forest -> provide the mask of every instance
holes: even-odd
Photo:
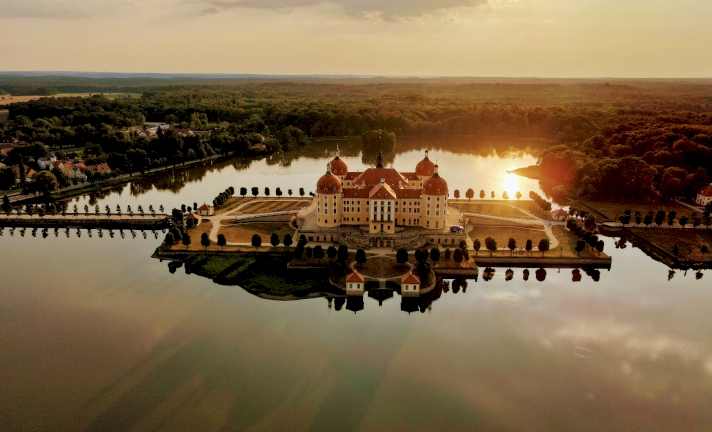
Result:
[[[27,165],[54,149],[83,149],[84,158],[91,164],[106,161],[119,172],[137,171],[215,154],[245,156],[286,152],[307,144],[310,138],[359,136],[375,129],[401,136],[449,136],[470,135],[550,139],[551,145],[541,156],[538,170],[545,191],[558,201],[568,197],[666,199],[675,196],[692,196],[700,186],[708,183],[712,164],[712,82],[703,80],[635,81],[562,81],[548,80],[488,82],[462,79],[404,80],[332,79],[272,80],[205,80],[109,79],[26,77],[13,79],[0,76],[0,89],[9,92],[36,89],[49,92],[94,91],[93,97],[63,97],[55,95],[27,102],[8,104],[9,120],[0,126],[0,143],[15,139],[22,143],[4,164],[17,164],[20,155]],[[169,130],[154,140],[136,137],[145,122],[164,122],[195,131],[210,131],[209,139],[181,136]],[[141,93],[140,97],[103,98],[101,91]]]

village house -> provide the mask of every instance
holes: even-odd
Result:
[[[24,171],[25,179],[29,179],[29,180],[33,179],[37,172],[33,169],[26,165],[24,165]],[[16,183],[20,183],[20,175],[19,177],[20,172],[17,165],[13,166],[13,167],[17,176],[16,181]]]
[[[41,170],[46,170],[50,169],[52,162],[56,162],[57,160],[56,156],[52,155],[48,157],[43,157],[38,159],[37,162],[38,165]]]
[[[712,203],[712,183],[711,185],[706,186],[699,190],[697,197],[695,202],[700,205],[705,206]]]
[[[190,228],[189,220],[193,220],[192,225],[195,226],[199,225],[202,221],[202,217],[200,215],[193,213],[191,213],[184,218],[187,226],[188,225]]]
[[[419,295],[420,289],[420,280],[418,276],[414,275],[411,272],[401,277],[401,281],[402,295]]]
[[[202,206],[198,207],[197,211],[199,215],[204,216],[210,216],[214,214],[214,207],[206,204],[205,202]]]
[[[357,272],[353,272],[346,277],[346,290],[347,294],[363,294],[364,290],[365,280],[364,276]]]
[[[553,219],[557,221],[562,221],[566,219],[569,215],[570,214],[566,211],[562,209],[558,209],[551,213]]]

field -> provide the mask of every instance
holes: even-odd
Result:
[[[534,212],[529,208],[537,206],[531,201],[501,201],[474,200],[470,202],[459,200],[451,200],[450,204],[459,207],[461,211],[478,213],[504,217],[536,220],[532,217],[514,207],[522,208],[527,211]]]
[[[280,244],[286,234],[294,235],[294,229],[289,227],[287,223],[264,222],[264,223],[255,222],[253,223],[247,223],[236,225],[223,225],[218,233],[225,235],[226,239],[228,243],[246,243],[251,244],[252,238],[256,233],[261,236],[263,245],[270,245],[270,238],[272,233],[277,233],[280,239]]]
[[[264,199],[260,199],[253,203],[251,203],[242,208],[241,211],[248,214],[276,212],[281,211],[294,210],[298,209],[308,202],[307,200],[297,202],[293,201],[264,201]]]
[[[2,123],[7,122],[9,114],[9,110],[5,109],[0,109],[0,123]]]
[[[691,229],[639,228],[631,228],[630,230],[666,251],[672,254],[675,245],[677,245],[679,250],[678,258],[682,260],[687,259],[697,261],[708,260],[712,260],[712,253],[701,254],[701,246],[706,245],[708,249],[712,251],[712,231],[708,230]]]
[[[53,97],[57,98],[64,97],[88,97],[94,94],[99,94],[97,93],[66,93],[64,94],[59,94],[48,96],[23,96],[1,95],[0,98],[0,106],[18,102],[26,102],[45,97]],[[136,93],[104,93],[104,98],[113,99],[123,96],[134,97],[140,97],[140,94]]]
[[[215,211],[215,214],[218,215],[232,211],[236,207],[243,203],[248,202],[255,198],[249,197],[231,197],[223,206]]]
[[[573,207],[589,211],[593,209],[610,219],[614,220],[616,216],[622,215],[625,210],[631,210],[634,215],[635,211],[639,211],[644,215],[651,210],[655,212],[663,210],[667,213],[674,210],[680,216],[685,215],[690,216],[693,212],[693,210],[674,201],[658,202],[653,203],[648,201],[633,200],[604,202],[584,201],[583,200],[572,203]],[[595,215],[599,219],[599,215]]]

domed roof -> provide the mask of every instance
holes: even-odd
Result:
[[[435,164],[429,160],[428,156],[428,152],[426,149],[424,159],[419,162],[416,166],[416,175],[423,177],[427,177],[432,176],[435,171]]]
[[[428,178],[423,181],[423,195],[431,195],[448,196],[448,187],[447,182],[443,178],[439,176],[438,171],[438,167],[436,163],[434,166],[434,174]]]
[[[316,194],[340,194],[342,191],[342,186],[339,178],[332,174],[331,169],[332,171],[331,164],[328,164],[326,173],[318,180]]]
[[[340,159],[338,155],[331,161],[331,172],[335,175],[340,176],[344,176],[348,173],[348,169],[347,165],[344,161]]]

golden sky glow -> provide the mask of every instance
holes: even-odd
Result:
[[[192,73],[337,74],[433,76],[644,77],[712,77],[712,0],[419,0],[401,1],[347,0],[0,0],[0,71],[39,70]]]

